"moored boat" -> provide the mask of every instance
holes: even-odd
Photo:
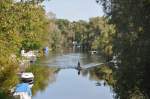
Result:
[[[23,72],[25,73],[21,73],[20,78],[20,83],[15,86],[14,90],[13,95],[15,99],[31,99],[32,95],[31,89],[33,85],[34,80],[34,76],[33,73],[29,72]]]

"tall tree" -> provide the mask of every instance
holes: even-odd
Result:
[[[118,75],[117,80],[117,85],[115,89],[115,90],[118,94],[116,95],[121,99],[127,99],[125,98],[131,99],[135,99],[133,98],[140,99],[147,99],[150,97],[150,93],[149,88],[150,90],[150,84],[149,86],[150,81],[148,79],[148,75],[150,75],[150,66],[149,68],[150,63],[149,61],[150,57],[149,53],[150,45],[149,47],[150,41],[150,37],[149,33],[150,31],[148,27],[150,26],[150,4],[149,0],[102,0],[98,0],[97,2],[102,4],[107,15],[110,20],[111,23],[115,24],[117,29],[118,35],[116,41],[114,44],[116,48],[115,52],[118,53],[122,63],[118,64],[119,68],[117,72]]]

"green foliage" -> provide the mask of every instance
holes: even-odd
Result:
[[[11,96],[7,96],[9,95],[1,91],[0,92],[0,99],[12,99],[12,97]]]
[[[81,20],[80,20],[76,22],[70,22],[67,20],[60,19],[56,20],[56,24],[58,25],[58,30],[59,28],[62,37],[61,40],[64,43],[61,43],[65,46],[66,43],[68,47],[69,46],[71,45],[73,41],[77,41],[78,44],[80,44],[83,50],[87,50],[87,51],[92,49],[96,49],[101,50],[104,54],[109,55],[110,55],[114,52],[112,51],[113,45],[113,38],[116,34],[115,27],[115,25],[109,24],[107,19],[104,17],[94,17],[96,18],[91,18],[89,22],[88,22]]]
[[[118,33],[117,36],[114,41],[114,50],[115,54],[119,55],[119,60],[120,58],[121,62],[119,65],[118,63],[118,69],[116,73],[117,84],[116,85],[115,89],[114,89],[117,94],[116,93],[116,98],[123,99],[149,99],[150,97],[150,87],[149,83],[150,83],[149,77],[150,73],[150,66],[149,68],[150,62],[149,63],[150,57],[150,33],[149,35],[150,29],[149,30],[150,22],[150,4],[149,0],[98,0],[103,6],[105,12],[106,12],[107,16],[110,20],[110,23],[115,24]]]
[[[35,50],[40,49],[41,45],[40,42],[33,41],[25,40],[23,41],[22,42],[22,46],[26,51],[31,50]]]
[[[81,20],[77,21],[79,22],[75,22],[73,23],[73,27],[75,34],[75,39],[74,40],[78,42],[82,47],[83,50],[90,50],[90,44],[88,43],[90,43],[92,39],[90,39],[89,34],[90,36],[89,23],[88,22]]]
[[[95,33],[97,31],[98,34],[95,38],[94,42],[92,44],[92,48],[95,49],[100,49],[102,53],[108,56],[111,56],[113,53],[113,41],[116,34],[115,26],[111,24],[109,24],[107,19],[103,17],[95,17],[97,18],[93,18],[90,20],[91,26],[92,24],[94,31],[95,29]]]
[[[89,71],[91,78],[96,78],[98,80],[102,80],[106,81],[108,85],[113,86],[114,86],[116,82],[113,75],[114,75],[114,74],[111,68],[105,65],[100,65],[102,66],[96,67],[89,69]]]
[[[60,32],[56,32],[51,35],[53,41],[51,43],[51,48],[54,50],[58,49],[59,47],[60,49],[61,44],[60,39],[61,41],[61,33]]]
[[[57,19],[56,22],[57,27],[58,25],[59,33],[57,37],[57,39],[59,35],[59,37],[58,41],[60,42],[60,41],[62,42],[58,44],[61,44],[62,47],[69,47],[71,45],[74,38],[74,33],[72,29],[72,23],[67,20],[63,19]]]
[[[48,44],[50,37],[49,35],[51,31],[49,33],[49,28],[51,29],[51,27],[49,27],[49,24],[54,24],[54,22],[47,18],[46,14],[45,16],[45,11],[41,5],[36,5],[31,3],[26,0],[26,2],[22,2],[25,0],[21,0],[21,2],[14,2],[14,0],[1,0],[0,3],[0,91],[1,89],[4,93],[6,92],[11,88],[18,82],[17,75],[19,66],[18,65],[18,58],[20,51],[21,48],[23,48],[27,50],[31,50],[38,49],[38,50],[47,45],[48,47]],[[38,2],[42,2],[44,0],[38,0]],[[12,56],[16,56],[17,57],[12,57]]]
[[[0,57],[0,90],[6,93],[18,83],[18,78],[16,72],[17,74],[18,68],[17,66],[18,66],[16,61],[10,58],[9,60],[7,57]]]

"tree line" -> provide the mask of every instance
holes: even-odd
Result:
[[[94,17],[89,19],[89,22],[82,20],[70,22],[70,21],[63,19],[56,19],[56,23],[58,26],[59,30],[60,30],[62,35],[68,39],[63,40],[61,40],[65,42],[62,44],[68,44],[63,46],[72,46],[72,42],[75,41],[76,41],[78,45],[80,45],[82,50],[84,51],[97,50],[101,51],[104,55],[109,56],[111,56],[113,54],[112,49],[113,36],[114,38],[116,34],[115,25],[111,24],[108,23],[108,19],[105,17]]]
[[[150,87],[149,83],[150,83],[149,77],[150,73],[150,44],[150,28],[149,30],[150,22],[150,1],[148,0],[96,0],[97,4],[102,4],[105,14],[108,19],[110,24],[114,24],[116,27],[117,34],[112,43],[113,47],[113,54],[118,55],[118,59],[122,62],[118,63],[118,68],[116,71],[116,76],[115,78],[117,82],[116,83],[116,87],[115,85],[114,90],[117,94],[116,93],[116,98],[123,99],[149,99],[150,95]]]

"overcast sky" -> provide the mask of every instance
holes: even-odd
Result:
[[[44,2],[45,7],[46,11],[47,12],[51,12],[55,13],[57,18],[66,19],[67,19],[71,21],[86,20],[87,20],[91,17],[102,16],[103,14],[102,7],[100,5],[96,4],[95,0],[50,0],[49,2],[47,1]]]

